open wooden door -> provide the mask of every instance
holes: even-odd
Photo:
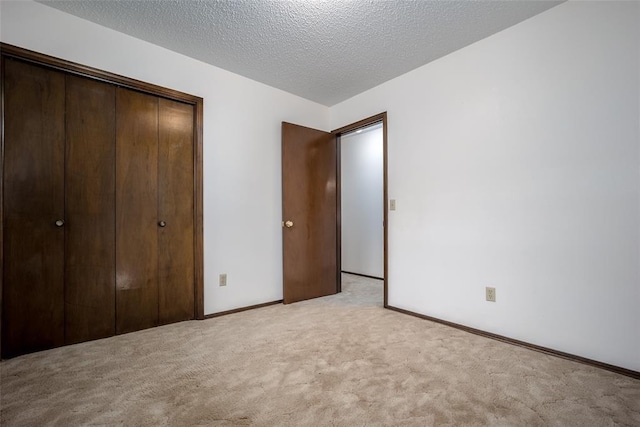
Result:
[[[338,293],[339,283],[337,225],[338,199],[337,188],[338,155],[337,140],[334,134],[283,122],[282,127],[283,236],[283,299],[285,304]]]

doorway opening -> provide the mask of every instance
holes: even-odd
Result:
[[[382,113],[330,132],[326,132],[286,122],[282,122],[282,203],[283,253],[283,300],[285,304],[341,293],[342,249],[340,154],[341,138],[352,132],[381,124],[382,136],[382,199],[378,198],[378,209],[382,209],[383,239],[383,307],[388,308],[388,249],[387,174],[387,113]]]
[[[351,274],[350,279],[361,280],[381,279],[383,283],[383,305],[386,309],[388,304],[387,273],[387,223],[387,144],[386,113],[382,113],[333,131],[338,140],[338,194],[338,254],[339,278],[338,287],[341,292],[343,274]]]

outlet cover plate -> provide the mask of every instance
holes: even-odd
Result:
[[[486,287],[486,301],[495,302],[496,302],[496,291],[495,287]]]

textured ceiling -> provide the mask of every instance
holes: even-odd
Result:
[[[41,3],[124,33],[328,106],[337,103],[524,20],[560,3],[556,1],[463,1],[387,0],[210,0],[155,1],[107,0],[62,1],[55,0]]]

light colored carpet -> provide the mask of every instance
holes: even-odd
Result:
[[[1,363],[1,426],[90,425],[164,426],[231,425],[282,426],[426,426],[434,425],[581,426],[640,425],[640,381],[598,369],[459,331],[449,327],[382,309],[382,282],[346,275],[342,294],[285,306],[277,305],[203,321],[186,322],[14,358]]]

